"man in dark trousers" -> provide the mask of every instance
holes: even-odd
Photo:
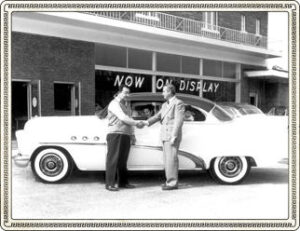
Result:
[[[108,148],[106,163],[106,189],[110,191],[118,191],[118,188],[133,188],[136,187],[128,182],[127,166],[127,162],[129,154],[131,143],[135,143],[134,130],[133,126],[137,126],[137,127],[141,128],[145,125],[140,121],[133,120],[130,116],[131,110],[126,104],[126,100],[130,92],[129,86],[124,85],[119,86],[119,91],[117,95],[110,103],[108,107],[108,116],[107,114],[108,122],[107,146],[107,150]],[[118,187],[115,184],[117,175],[118,181]]]
[[[178,151],[182,136],[182,129],[185,109],[183,101],[182,101],[175,96],[175,85],[169,84],[163,87],[163,96],[166,101],[162,106],[161,110],[157,114],[150,118],[144,123],[149,126],[159,121],[161,122],[161,138],[163,146],[163,150],[165,170],[166,181],[162,188],[164,190],[172,190],[178,188],[178,169],[179,165],[178,158]]]

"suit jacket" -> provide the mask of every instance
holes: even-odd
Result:
[[[170,141],[172,137],[173,138],[177,138],[177,141],[180,142],[182,135],[182,128],[184,117],[184,109],[185,109],[183,101],[182,101],[175,97],[169,104],[167,102],[163,103],[162,107],[158,113],[152,117],[148,119],[149,125],[150,126],[158,121],[160,121],[162,126],[161,127],[161,140],[164,141]]]

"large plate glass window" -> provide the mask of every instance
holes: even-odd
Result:
[[[152,86],[152,75],[146,75],[133,73],[119,72],[99,70],[96,70],[95,77],[95,84],[96,88],[95,97],[95,101],[97,106],[103,108],[111,101],[113,97],[117,93],[119,85],[124,84],[130,87],[131,92],[151,92]]]
[[[95,64],[108,66],[125,67],[126,67],[127,52],[125,47],[121,47],[117,46],[102,44],[95,44]]]
[[[199,92],[202,87],[202,80],[198,79],[186,78],[173,77],[167,76],[157,76],[156,81],[156,91],[158,92],[162,92],[163,88],[166,84],[171,83],[176,87],[176,91],[179,93],[195,95],[199,96],[200,93]]]
[[[203,89],[203,97],[217,102],[223,101],[227,101],[234,102],[235,100],[235,83],[231,82],[215,81],[204,81],[202,89]]]
[[[151,70],[152,68],[152,53],[151,51],[147,51],[135,49],[128,48],[128,67],[131,68],[138,69]]]
[[[162,53],[157,53],[157,70],[160,71],[169,72],[180,73],[181,71],[181,56],[168,54]]]

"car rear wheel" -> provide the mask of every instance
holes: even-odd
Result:
[[[212,160],[209,171],[212,177],[218,182],[224,184],[237,184],[241,183],[248,174],[250,170],[250,166],[246,158],[244,157],[216,157],[216,158]]]
[[[67,152],[56,148],[47,148],[39,151],[36,154],[31,163],[31,167],[36,177],[45,182],[52,183],[56,183],[62,181],[67,177],[68,177],[72,170],[73,166],[73,164]]]

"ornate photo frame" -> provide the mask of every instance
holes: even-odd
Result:
[[[300,89],[299,78],[299,3],[294,1],[183,1],[4,1],[1,5],[1,225],[4,230],[47,230],[51,229],[64,230],[105,230],[120,229],[125,230],[142,229],[147,230],[162,229],[183,230],[181,229],[222,230],[226,229],[239,230],[255,230],[259,229],[264,230],[295,230],[299,225],[299,93]],[[270,11],[287,12],[289,16],[289,70],[288,74],[289,78],[289,196],[288,200],[289,210],[289,217],[285,220],[251,220],[222,220],[218,219],[202,220],[187,219],[177,220],[142,220],[140,219],[116,220],[18,220],[12,219],[12,198],[11,194],[12,186],[12,167],[11,120],[11,86],[12,72],[11,47],[12,39],[11,35],[12,29],[12,15],[16,12],[43,11],[118,11],[135,11],[143,11],[223,11]]]

